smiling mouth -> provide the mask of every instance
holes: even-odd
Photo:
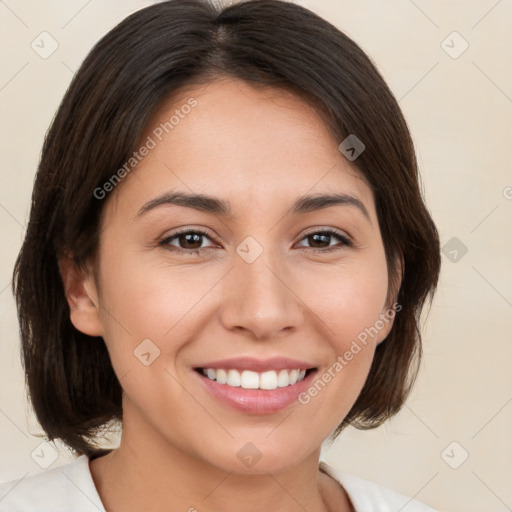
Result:
[[[194,370],[203,376],[220,384],[236,388],[270,390],[292,386],[301,381],[310,373],[316,370],[316,368],[302,369],[298,368],[294,369],[271,370],[263,372],[257,372],[249,370],[200,368]]]

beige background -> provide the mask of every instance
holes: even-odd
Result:
[[[378,482],[426,502],[442,511],[469,512],[512,510],[512,373],[509,368],[512,356],[512,175],[509,157],[512,114],[512,5],[511,1],[371,0],[310,0],[303,3],[347,33],[369,53],[400,102],[415,139],[427,202],[439,229],[443,247],[455,236],[468,250],[453,263],[453,246],[446,250],[438,295],[424,324],[425,359],[415,390],[401,413],[381,428],[365,432],[348,430],[324,453],[328,461],[341,469]],[[30,456],[35,449],[45,450],[47,463],[51,462],[52,447],[38,448],[43,439],[33,436],[41,431],[27,407],[18,348],[19,341],[14,303],[9,287],[11,271],[24,232],[34,174],[45,132],[74,73],[95,42],[126,15],[153,2],[129,0],[84,0],[50,1],[6,0],[0,2],[0,34],[2,63],[0,67],[1,151],[0,223],[1,227],[0,264],[0,482],[43,470]],[[42,59],[30,46],[42,31],[48,31],[60,46],[48,59]],[[53,467],[71,460],[71,455],[59,445]],[[470,45],[458,58],[453,58],[465,41]]]

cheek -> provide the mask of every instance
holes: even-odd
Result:
[[[109,258],[104,258],[102,297],[102,320],[105,330],[105,337],[113,362],[119,373],[124,373],[132,367],[137,352],[147,347],[151,353],[167,356],[175,354],[187,341],[191,334],[191,327],[200,324],[201,313],[208,302],[208,294],[219,277],[211,272],[203,271],[194,266],[184,267],[173,267],[160,263],[148,265],[135,256],[131,258],[117,253],[113,247]]]
[[[304,301],[325,325],[325,335],[331,342],[337,353],[346,350],[346,346],[366,329],[374,325],[379,320],[379,316],[383,311],[388,287],[386,263],[378,258],[367,261],[362,261],[321,268],[305,281],[303,291]]]
[[[385,262],[377,257],[370,262],[366,261],[340,266],[335,269],[327,267],[304,281],[303,293],[306,298],[305,302],[314,314],[310,318],[317,318],[315,325],[317,331],[321,331],[330,348],[329,364],[319,372],[309,388],[299,398],[300,403],[309,408],[310,412],[330,433],[347,414],[359,395],[366,379],[373,360],[376,344],[375,337],[383,332],[372,330],[380,318],[385,302],[387,290],[387,270]],[[307,289],[314,290],[305,295]]]

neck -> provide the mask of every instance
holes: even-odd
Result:
[[[300,466],[278,474],[245,475],[227,472],[188,457],[176,450],[168,450],[164,461],[161,451],[158,458],[152,456],[151,451],[135,452],[122,443],[119,448],[104,456],[91,461],[90,466],[94,481],[107,512],[121,510],[125,512],[145,510],[203,512],[259,512],[263,510],[279,510],[283,512],[299,512],[307,511],[330,512],[320,492],[320,482],[324,477],[318,472],[317,465],[318,459],[313,458]]]

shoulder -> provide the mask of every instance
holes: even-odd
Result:
[[[6,482],[0,483],[0,512],[68,512],[72,511],[81,512],[105,512],[91,476],[88,457],[82,455],[73,461],[32,475],[28,474],[20,478]]]
[[[388,488],[375,483],[341,471],[329,465],[325,461],[320,461],[320,468],[340,483],[345,490],[353,504],[356,512],[421,512],[439,512],[434,509],[416,500],[398,493]]]

